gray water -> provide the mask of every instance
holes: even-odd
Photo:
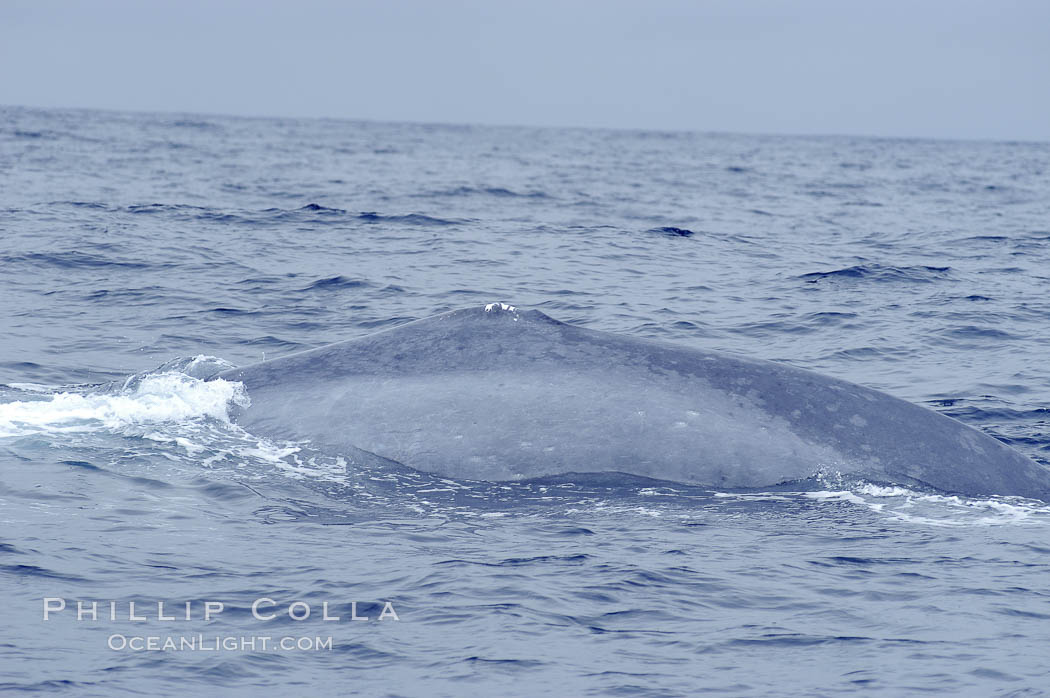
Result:
[[[862,484],[816,492],[732,493],[616,479],[507,484],[459,482],[429,475],[356,469],[338,454],[261,439],[228,423],[238,388],[200,380],[214,371],[362,335],[446,310],[502,300],[578,325],[784,362],[874,387],[965,421],[1049,465],[1050,144],[439,126],[2,108],[0,120],[0,586],[7,600],[0,640],[0,688],[75,695],[167,694],[560,695],[810,695],[865,694],[1042,695],[1050,636],[1050,506],[1011,498],[968,499]],[[332,638],[330,649],[111,650],[119,638]],[[250,608],[258,598],[274,600],[274,620],[257,620]],[[76,601],[99,601],[97,620],[76,620]],[[189,601],[191,620],[157,621],[158,600],[180,619]],[[286,611],[297,600],[310,605],[311,617],[293,622]],[[68,607],[43,621],[44,598],[64,599]],[[205,622],[204,603],[223,602],[223,611]],[[132,602],[152,620],[127,620]],[[368,621],[349,621],[351,601]],[[341,621],[321,620],[324,602]],[[398,618],[377,619],[388,602]]]

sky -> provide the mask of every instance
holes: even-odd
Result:
[[[1050,2],[1039,0],[380,0],[0,0],[0,104],[267,116],[324,117],[392,121],[778,133],[1050,141]]]

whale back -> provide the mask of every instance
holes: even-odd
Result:
[[[990,436],[942,415],[872,389],[786,365],[592,330],[559,322],[541,313],[496,304],[437,315],[359,338],[224,372],[217,377],[245,383],[251,404],[236,420],[257,435],[290,440],[309,440],[313,446],[361,458],[371,453],[416,469],[451,477],[500,481],[578,472],[621,472],[645,477],[726,488],[759,488],[825,475],[839,474],[965,494],[1006,494],[1050,498],[1050,472]]]

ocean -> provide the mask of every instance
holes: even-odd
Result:
[[[685,696],[708,692],[734,696],[907,695],[1036,696],[1050,691],[1050,504],[1010,497],[967,498],[864,483],[817,491],[736,492],[610,477],[581,481],[481,483],[402,471],[365,470],[303,442],[271,442],[230,423],[232,406],[252,397],[236,384],[203,380],[216,371],[356,337],[450,310],[501,301],[590,328],[781,362],[873,387],[964,421],[1050,467],[1050,144],[439,125],[4,108],[0,110],[0,584],[0,691],[70,695]]]

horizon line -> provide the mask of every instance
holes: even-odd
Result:
[[[632,127],[624,126],[590,126],[555,124],[496,123],[405,119],[386,119],[370,117],[324,116],[305,116],[254,114],[167,109],[69,106],[47,106],[0,103],[0,110],[11,109],[50,111],[83,111],[120,114],[193,116],[226,119],[266,120],[329,121],[352,123],[385,124],[440,127],[451,128],[492,128],[579,131],[604,131],[630,133],[646,133],[676,135],[720,135],[762,137],[814,138],[856,138],[866,140],[905,141],[928,141],[950,143],[1045,144],[1050,144],[1050,139],[982,137],[918,136],[896,136],[865,133],[833,132],[812,133],[757,131],[734,131],[721,129]]]

